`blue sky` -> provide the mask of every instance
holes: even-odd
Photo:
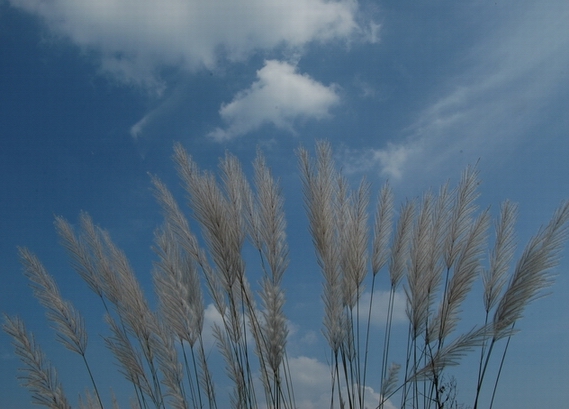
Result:
[[[69,266],[52,224],[56,214],[75,222],[82,209],[110,233],[127,254],[151,298],[152,233],[162,220],[151,191],[149,173],[158,175],[184,200],[171,158],[175,141],[181,142],[202,168],[213,169],[226,150],[236,154],[249,173],[256,148],[261,147],[284,192],[292,262],[285,278],[287,310],[293,328],[288,349],[301,376],[310,373],[315,384],[299,392],[306,408],[319,408],[319,396],[326,393],[326,356],[322,354],[320,276],[311,248],[294,150],[301,144],[312,150],[316,140],[327,139],[333,146],[338,164],[354,184],[364,175],[376,190],[389,178],[399,203],[450,180],[455,182],[466,165],[478,162],[481,180],[479,205],[496,211],[504,198],[519,203],[518,241],[521,248],[569,193],[569,5],[565,0],[525,1],[415,2],[405,1],[241,0],[87,1],[0,0],[0,311],[21,315],[61,372],[62,380],[72,399],[88,384],[77,372],[81,364],[56,343],[18,265],[16,246],[26,246],[37,254],[57,280],[65,297],[71,299],[93,325],[91,353],[102,361],[97,371],[120,385],[120,376],[108,372],[113,364],[98,334],[104,334],[99,306]],[[569,355],[565,340],[569,338],[568,271],[567,250],[552,295],[530,306],[513,341],[496,404],[499,408],[566,407],[569,400]],[[19,365],[6,334],[0,333],[0,408],[30,408],[28,392],[19,387],[15,376]],[[468,405],[472,388],[466,379],[458,395]],[[457,377],[467,379],[467,370],[456,369]]]

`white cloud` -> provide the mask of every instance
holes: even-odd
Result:
[[[338,158],[342,164],[342,168],[347,174],[364,173],[372,171],[376,171],[381,175],[393,181],[398,181],[402,178],[404,168],[407,163],[413,156],[422,153],[419,144],[409,144],[403,143],[397,144],[388,142],[386,148],[382,149],[376,149],[372,148],[364,149],[351,149],[345,148],[338,152]]]
[[[289,359],[289,366],[293,383],[296,405],[300,409],[318,409],[330,407],[331,387],[331,368],[327,365],[313,358],[302,356]],[[377,407],[379,401],[380,395],[374,391],[371,387],[366,387],[366,395],[364,407],[371,408]],[[389,401],[383,406],[387,409],[396,409]]]
[[[379,162],[381,169],[381,174],[390,177],[396,180],[402,179],[402,168],[408,159],[414,148],[413,146],[397,145],[389,143],[388,144],[387,148],[383,150],[377,150],[373,152],[373,159]]]
[[[380,40],[379,31],[380,33],[381,25],[379,24],[374,23],[376,22],[371,21],[367,29],[368,30],[364,30],[364,35],[367,40],[371,43],[378,43]]]
[[[372,312],[370,323],[375,326],[384,326],[387,320],[387,314],[389,302],[389,291],[375,290],[373,299]],[[392,323],[398,323],[407,322],[406,307],[406,297],[403,291],[398,291],[394,294]],[[366,292],[361,295],[359,303],[360,304],[359,313],[361,322],[367,322],[368,316],[369,303],[371,298],[371,292]]]
[[[130,132],[131,136],[135,139],[136,139],[140,136],[143,131],[149,120],[150,116],[149,114],[148,114],[144,116],[144,117],[131,127]]]
[[[320,119],[329,116],[329,109],[340,101],[334,85],[325,86],[306,75],[297,73],[296,67],[288,63],[271,60],[265,62],[265,66],[257,72],[258,80],[252,84],[250,88],[237,94],[231,103],[221,106],[220,115],[228,125],[226,129],[218,128],[209,135],[216,140],[226,140],[250,132],[266,124],[272,124],[276,127],[291,130],[295,119],[309,118]]]
[[[373,24],[362,30],[356,21],[357,2],[349,0],[328,1],[324,0],[207,0],[135,0],[56,0],[48,1],[26,0],[9,0],[12,5],[42,17],[53,31],[87,50],[101,52],[101,69],[115,75],[120,79],[160,89],[163,85],[156,72],[164,65],[182,66],[191,70],[205,66],[213,68],[220,57],[235,60],[243,59],[256,50],[270,50],[282,45],[297,48],[314,41],[324,42],[336,39],[348,39],[356,34],[368,41],[377,39],[377,26]]]
[[[203,333],[202,333],[204,345],[206,346],[206,349],[214,348],[217,342],[213,334],[213,328],[214,324],[219,326],[220,328],[224,328],[223,318],[215,307],[213,303],[209,303],[204,312],[204,318]]]

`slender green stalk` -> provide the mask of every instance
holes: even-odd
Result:
[[[384,385],[383,384],[386,378],[389,355],[389,351],[391,335],[392,319],[393,315],[395,290],[393,285],[389,293],[389,297],[384,335],[384,339],[382,355],[382,361],[380,381],[380,385]]]
[[[367,367],[369,348],[369,340],[371,323],[371,319],[373,303],[375,284],[375,279],[376,275],[374,274],[372,278],[372,282],[370,292],[370,300],[368,308],[367,320],[366,324],[365,347],[364,357],[363,362],[363,375],[362,384],[363,390],[361,404],[365,403],[365,399]],[[384,383],[382,379],[380,384]]]
[[[510,335],[507,339],[506,345],[503,352],[500,363],[496,378],[493,389],[489,409],[492,409],[496,392],[498,384],[501,374],[505,360],[509,345],[510,343],[511,337]]]

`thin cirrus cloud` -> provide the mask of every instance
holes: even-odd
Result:
[[[205,67],[214,67],[220,58],[227,58],[232,61],[244,59],[256,50],[270,50],[282,45],[297,48],[313,41],[325,42],[336,39],[346,39],[356,34],[365,35],[356,21],[357,2],[349,0],[330,1],[322,0],[211,0],[207,1],[191,0],[136,0],[105,0],[95,1],[73,0],[53,0],[48,2],[32,0],[9,0],[11,5],[42,17],[53,32],[70,39],[74,43],[87,50],[98,52],[100,56],[101,69],[124,81],[160,90],[165,86],[157,73],[162,66],[182,67],[191,71]],[[367,36],[370,41],[376,36],[377,26],[370,24],[372,34]]]
[[[265,62],[264,67],[257,71],[257,80],[247,89],[237,94],[231,102],[222,106],[219,113],[228,126],[224,128],[216,128],[209,136],[218,141],[227,140],[255,130],[266,124],[271,124],[279,128],[291,130],[296,119],[321,119],[329,116],[329,109],[340,102],[334,85],[326,86],[318,82],[307,75],[298,73],[295,66],[286,62],[271,60]]]
[[[367,171],[378,168],[380,174],[396,181],[408,176],[439,174],[442,168],[461,161],[475,162],[479,158],[499,154],[505,149],[516,145],[521,139],[531,137],[529,130],[537,126],[544,132],[543,113],[555,105],[556,98],[569,90],[569,78],[566,73],[569,62],[569,8],[566,1],[555,0],[539,4],[530,2],[516,4],[515,12],[510,12],[501,22],[500,27],[480,35],[481,39],[468,54],[469,68],[449,79],[443,89],[450,90],[431,97],[431,101],[420,110],[412,124],[405,131],[402,140],[388,142],[385,147],[349,152],[345,155],[346,168],[356,171]]]

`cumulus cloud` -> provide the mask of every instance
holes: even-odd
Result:
[[[214,67],[219,57],[240,60],[256,50],[270,50],[278,46],[299,47],[314,41],[324,42],[336,39],[346,39],[358,33],[369,41],[377,37],[377,26],[372,24],[370,29],[360,29],[356,20],[357,2],[346,0],[329,1],[325,0],[210,0],[206,1],[194,0],[101,0],[97,1],[69,0],[38,1],[34,0],[9,0],[12,5],[41,17],[54,32],[67,38],[83,48],[100,53],[102,69],[115,75],[123,80],[160,88],[162,84],[156,70],[165,65],[182,66],[190,70],[202,67]]]
[[[370,323],[376,326],[382,326],[386,324],[389,299],[389,291],[375,290],[373,300],[372,313]],[[397,323],[407,322],[406,307],[406,297],[403,291],[397,291],[394,295],[393,313],[392,322]],[[368,318],[368,311],[371,294],[370,292],[364,292],[360,298],[360,307],[359,312],[361,322],[366,322]]]
[[[250,88],[237,94],[232,102],[221,106],[220,115],[228,125],[226,129],[218,128],[209,135],[217,141],[229,139],[250,132],[266,124],[272,124],[279,128],[291,130],[295,119],[309,118],[320,119],[329,116],[329,109],[340,101],[334,85],[326,86],[316,81],[307,75],[298,73],[295,66],[288,63],[273,60],[265,62],[264,67],[257,72],[258,80],[252,84]]]
[[[327,365],[313,358],[301,356],[295,358],[289,359],[289,366],[293,382],[296,405],[298,409],[316,409],[325,408],[330,406],[331,389],[331,368]],[[380,395],[370,387],[366,387],[366,395],[364,407],[373,408],[377,406],[379,401]],[[384,406],[387,409],[396,409],[388,400]]]

